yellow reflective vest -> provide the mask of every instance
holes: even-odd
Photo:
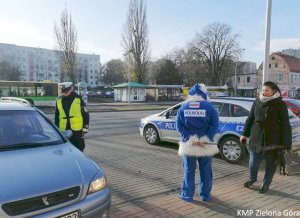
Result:
[[[83,126],[83,117],[81,113],[81,111],[80,98],[75,97],[72,103],[70,108],[69,115],[71,130],[76,131],[78,131],[82,130]],[[62,105],[62,98],[59,98],[57,101],[57,108],[59,112],[59,128],[62,132],[66,130],[67,120],[68,119]]]

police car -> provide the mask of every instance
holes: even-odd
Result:
[[[243,132],[245,123],[252,105],[255,99],[253,98],[221,98],[219,99],[211,99],[211,102],[219,114],[219,126],[217,140],[216,142],[219,148],[222,158],[231,163],[237,163],[245,157],[248,153],[247,147],[239,142],[239,138]],[[176,119],[177,111],[180,107],[182,103],[180,103],[160,113],[152,115],[141,119],[140,127],[139,127],[141,136],[150,144],[157,144],[161,141],[176,142],[180,141],[180,135],[176,128]],[[293,134],[293,144],[299,144],[300,138],[300,119],[293,113],[289,110],[289,116]]]

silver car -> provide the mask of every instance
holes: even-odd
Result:
[[[0,173],[1,177],[0,182],[0,218],[10,217],[19,218],[19,217],[68,218],[106,217],[108,213],[111,203],[111,196],[104,173],[100,167],[70,143],[67,138],[71,136],[70,130],[63,134],[37,109],[29,105],[22,103],[8,102],[0,100]]]

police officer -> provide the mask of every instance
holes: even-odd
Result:
[[[86,105],[81,96],[76,93],[73,86],[72,82],[64,82],[60,84],[62,96],[59,97],[56,102],[55,119],[55,123],[59,128],[62,132],[66,130],[72,130],[73,134],[69,141],[80,150],[83,151],[85,147],[84,139],[83,136],[88,132],[89,124],[89,114]]]

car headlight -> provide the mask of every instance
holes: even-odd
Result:
[[[98,191],[106,187],[107,186],[107,182],[105,177],[102,174],[101,177],[98,177],[98,176],[92,180],[89,187],[88,194],[90,194]]]

